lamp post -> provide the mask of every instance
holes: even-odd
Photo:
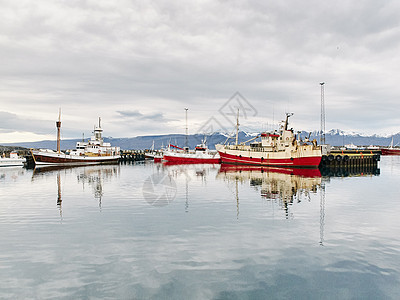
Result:
[[[188,108],[185,108],[185,112],[186,124],[186,134],[185,147],[188,148],[188,123],[187,116]]]

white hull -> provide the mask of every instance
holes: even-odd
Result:
[[[214,153],[206,153],[202,152],[188,153],[181,152],[167,151],[169,152],[165,152],[164,155],[165,156],[171,157],[179,159],[220,159],[220,156],[218,152]]]
[[[11,158],[0,158],[0,167],[18,166],[23,166],[26,161],[26,159],[24,158],[15,159]]]

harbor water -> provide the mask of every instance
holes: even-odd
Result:
[[[400,200],[399,193],[400,171],[400,156],[383,157],[379,163],[379,172],[325,176],[313,171],[225,167],[218,165],[166,165],[149,162],[102,166],[29,170],[22,168],[0,168],[0,299],[7,299],[400,299]]]

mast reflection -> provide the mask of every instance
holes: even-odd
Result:
[[[57,185],[58,191],[57,196],[57,206],[59,209],[61,220],[62,218],[62,203],[61,186],[61,178],[60,171],[58,171],[57,174]]]
[[[94,166],[89,168],[85,168],[78,173],[77,177],[78,183],[81,183],[84,190],[87,183],[92,190],[93,195],[94,193],[94,198],[98,200],[99,208],[101,208],[102,202],[102,198],[104,194],[103,187],[104,183],[110,180],[114,176],[118,176],[120,170],[119,165],[110,165],[108,166]]]
[[[74,167],[70,166],[66,167],[60,166],[42,167],[34,169],[32,177],[32,180],[37,180],[41,177],[49,177],[56,176],[57,188],[57,206],[60,210],[60,214],[62,217],[62,182],[63,180],[61,175],[64,174],[63,178],[66,179],[67,175],[74,174],[75,172],[78,183],[82,184],[83,190],[88,186],[92,189],[93,197],[98,201],[100,209],[102,204],[102,199],[104,194],[103,185],[114,176],[118,176],[120,171],[119,165],[98,165],[94,166],[84,166]]]
[[[169,162],[163,162],[162,167],[162,172],[166,172],[174,179],[179,181],[184,179],[185,191],[185,212],[189,212],[189,192],[190,182],[193,180],[200,181],[202,185],[207,185],[207,178],[210,172],[215,171],[220,167],[220,164],[184,164]]]

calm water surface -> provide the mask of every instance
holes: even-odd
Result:
[[[0,169],[0,298],[11,299],[94,299],[98,298],[141,299],[400,299],[400,157],[382,157],[379,175],[366,174],[344,177],[322,177],[315,174],[290,175],[278,170],[261,171],[247,168],[225,168],[218,165],[190,165],[184,166],[141,163],[130,165],[79,167],[70,169],[33,171],[20,168]]]

